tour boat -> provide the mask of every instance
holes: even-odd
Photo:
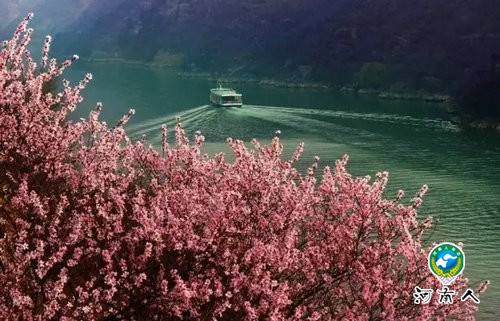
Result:
[[[230,88],[223,88],[220,84],[218,88],[214,88],[210,90],[210,103],[215,106],[232,107],[242,107],[242,94],[238,93],[234,90]]]

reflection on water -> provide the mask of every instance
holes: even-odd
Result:
[[[464,243],[467,262],[465,273],[471,280],[473,285],[483,278],[493,281],[486,296],[482,298],[479,320],[493,319],[497,315],[495,303],[500,301],[500,239],[500,136],[496,134],[472,133],[464,132],[446,120],[445,108],[437,104],[414,102],[383,101],[368,97],[348,96],[325,90],[296,90],[260,87],[246,84],[236,88],[244,94],[244,101],[249,103],[242,108],[217,108],[206,105],[209,88],[215,84],[202,80],[181,80],[171,73],[159,70],[111,64],[93,66],[83,65],[73,71],[72,78],[76,79],[86,71],[93,71],[96,81],[86,94],[87,101],[74,117],[83,117],[97,100],[103,101],[105,106],[103,116],[108,122],[114,122],[133,105],[138,112],[127,128],[129,135],[136,139],[144,136],[155,146],[160,142],[160,124],[167,123],[172,131],[176,116],[180,116],[187,132],[192,134],[199,129],[206,137],[206,152],[229,151],[224,142],[227,137],[239,138],[249,142],[253,137],[268,142],[275,131],[280,128],[287,156],[291,154],[296,144],[304,140],[306,151],[298,167],[305,168],[312,160],[314,155],[320,155],[322,165],[331,165],[343,152],[351,155],[350,171],[357,175],[371,175],[380,170],[390,170],[389,194],[401,188],[407,191],[407,201],[424,182],[430,186],[430,192],[420,212],[422,216],[431,215],[438,219],[437,227],[429,237],[429,242],[451,241]]]

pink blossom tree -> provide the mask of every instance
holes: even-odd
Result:
[[[371,320],[473,320],[476,307],[467,301],[443,306],[434,301],[427,305],[414,305],[412,295],[415,286],[434,288],[440,287],[427,269],[426,252],[421,243],[422,234],[431,226],[432,219],[417,220],[417,210],[427,189],[423,187],[407,206],[401,203],[402,191],[393,199],[385,199],[383,194],[389,174],[380,172],[375,179],[351,177],[346,170],[347,156],[337,161],[334,168],[325,167],[317,182],[318,158],[303,176],[293,166],[304,148],[300,144],[291,160],[282,159],[282,146],[278,137],[274,137],[270,145],[262,146],[255,140],[249,149],[240,140],[227,140],[235,155],[235,162],[227,162],[221,153],[212,158],[202,153],[203,137],[198,131],[190,143],[179,122],[175,129],[175,145],[169,145],[166,126],[162,127],[163,139],[161,152],[127,138],[123,126],[133,114],[133,109],[112,127],[98,119],[102,106],[99,102],[87,119],[74,122],[67,117],[82,100],[80,93],[92,78],[90,74],[74,87],[65,79],[58,90],[53,86],[77,57],[58,63],[48,55],[52,38],[47,37],[39,64],[32,59],[27,49],[33,31],[27,27],[31,14],[18,27],[11,40],[4,42],[0,54],[0,320]],[[468,284],[464,277],[453,285],[454,290],[463,290]]]

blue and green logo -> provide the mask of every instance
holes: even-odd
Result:
[[[429,252],[428,260],[429,268],[434,276],[445,286],[449,285],[454,282],[459,275],[463,272],[465,265],[465,257],[464,253],[460,247],[452,243],[446,242],[437,245]]]

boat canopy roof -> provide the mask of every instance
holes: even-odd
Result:
[[[232,89],[219,87],[220,88],[217,88],[211,89],[211,92],[216,95],[221,96],[243,96]]]

